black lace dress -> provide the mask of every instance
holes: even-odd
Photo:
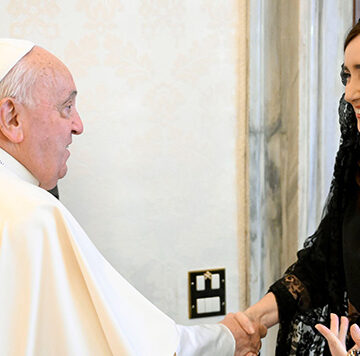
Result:
[[[360,188],[357,182],[360,176],[357,162],[360,156],[360,140],[356,125],[356,118],[350,105],[342,97],[340,101],[339,112],[342,136],[341,143],[336,160],[333,179],[327,204],[320,224],[315,234],[307,239],[302,250],[298,251],[298,259],[296,263],[289,267],[284,276],[270,287],[269,291],[274,293],[278,305],[280,324],[276,352],[276,356],[295,355],[331,355],[324,338],[314,327],[318,323],[329,325],[329,317],[331,312],[341,315],[349,315],[351,323],[360,321],[356,310],[360,310]],[[348,347],[352,346],[351,340],[348,336]]]

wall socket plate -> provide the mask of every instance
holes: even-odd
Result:
[[[212,269],[197,271],[191,271],[188,273],[189,293],[189,317],[190,319],[214,316],[222,315],[226,315],[225,288],[225,268],[221,268],[219,269]]]

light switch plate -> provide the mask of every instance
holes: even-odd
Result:
[[[222,315],[226,315],[225,288],[225,268],[219,269],[212,269],[197,271],[191,271],[188,273],[189,293],[189,319]]]

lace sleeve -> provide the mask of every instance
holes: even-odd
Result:
[[[294,274],[286,274],[271,286],[269,290],[270,292],[274,293],[277,302],[280,321],[281,323],[291,319],[297,310],[307,310],[311,305],[311,299],[306,287]]]
[[[299,309],[304,310],[308,309],[310,306],[310,297],[308,292],[305,286],[304,285],[295,275],[289,274],[290,275],[285,275],[280,281],[287,289],[291,294],[294,299],[297,303]]]

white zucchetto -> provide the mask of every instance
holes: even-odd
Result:
[[[34,47],[34,43],[26,40],[14,39],[0,39],[0,82],[4,78],[11,69],[15,66],[18,61],[22,58]]]

